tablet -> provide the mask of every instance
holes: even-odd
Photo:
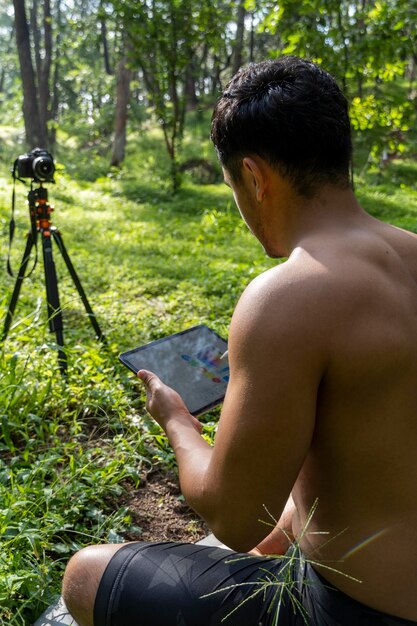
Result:
[[[229,366],[227,357],[221,358],[227,349],[227,342],[205,325],[199,325],[174,334],[129,351],[122,353],[119,357],[122,363],[136,373],[141,369],[147,369],[158,375],[164,383],[175,389],[182,397],[189,411],[194,415],[200,415],[223,401],[229,377]]]

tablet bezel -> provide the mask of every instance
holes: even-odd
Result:
[[[174,338],[194,332],[204,328],[225,344],[224,349],[226,352],[227,348],[227,341],[216,332],[205,324],[199,324],[188,329],[166,336],[120,354],[119,356],[119,360],[134,373],[137,374],[138,370],[129,360],[129,356],[138,352],[144,351],[158,344],[172,340]],[[225,392],[208,404],[203,406],[200,408],[189,412],[193,415],[196,416],[200,415],[221,404],[225,396]]]

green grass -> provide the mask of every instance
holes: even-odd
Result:
[[[17,625],[30,624],[59,592],[63,569],[70,555],[79,547],[97,541],[118,541],[131,525],[128,511],[120,504],[124,486],[139,483],[146,469],[156,463],[173,464],[173,456],[158,427],[145,415],[143,395],[133,376],[117,361],[120,352],[198,323],[206,323],[226,337],[231,315],[241,291],[252,278],[273,264],[240,220],[229,190],[222,185],[196,185],[187,174],[182,190],[172,199],[167,176],[168,166],[160,134],[152,129],[130,138],[126,169],[107,175],[108,154],[91,147],[82,151],[73,137],[61,136],[56,158],[65,168],[57,177],[57,184],[48,186],[50,203],[55,205],[53,221],[62,234],[75,267],[108,342],[107,349],[97,342],[82,304],[56,248],[54,252],[64,317],[64,334],[69,363],[68,381],[64,382],[59,375],[53,336],[48,330],[42,262],[24,282],[9,336],[0,351],[0,555],[0,624]],[[411,161],[397,161],[381,173],[372,171],[357,182],[357,194],[367,210],[378,217],[417,232],[417,166]],[[14,283],[5,270],[12,185],[9,170],[15,157],[22,152],[18,132],[2,146],[0,166],[0,247],[1,325]],[[16,269],[23,251],[29,222],[26,199],[28,189],[18,182],[16,202],[17,229],[12,252],[13,265]],[[198,119],[185,141],[184,159],[197,155],[215,160]],[[206,437],[214,435],[217,411],[204,417]],[[4,136],[10,136],[11,129],[3,129]]]

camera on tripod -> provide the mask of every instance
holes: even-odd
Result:
[[[23,155],[21,155],[16,159],[13,170],[13,175],[18,178],[30,178],[38,182],[54,182],[53,176],[55,171],[55,167],[53,157],[46,149],[36,148],[31,151]]]
[[[35,259],[29,275],[33,272],[36,266],[38,257],[38,237],[41,241],[47,300],[48,322],[50,330],[56,334],[56,343],[58,351],[58,362],[62,374],[66,374],[67,366],[67,354],[64,348],[63,319],[59,296],[57,275],[53,255],[52,243],[55,242],[84,305],[86,312],[99,340],[106,344],[105,339],[74,267],[70,258],[59,230],[51,223],[51,214],[53,209],[48,202],[48,190],[42,183],[56,182],[52,178],[55,170],[53,157],[46,149],[35,148],[31,151],[15,159],[12,172],[14,182],[12,200],[12,212],[9,228],[9,250],[7,262],[7,269],[10,276],[14,276],[11,266],[10,254],[15,228],[14,212],[15,206],[15,190],[16,180],[27,178],[31,179],[28,201],[31,226],[26,240],[26,244],[5,319],[1,341],[6,340],[13,318],[15,309],[29,262],[32,249],[35,248]],[[39,187],[34,188],[34,183],[39,183]]]

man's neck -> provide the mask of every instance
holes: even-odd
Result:
[[[280,197],[277,203],[275,214],[277,218],[273,222],[272,235],[273,239],[272,244],[275,253],[270,256],[289,256],[293,250],[309,239],[316,236],[324,236],[328,233],[343,232],[350,228],[365,224],[369,217],[360,206],[352,190],[328,185],[324,187],[312,198],[302,198],[293,194],[288,194],[287,198]]]

